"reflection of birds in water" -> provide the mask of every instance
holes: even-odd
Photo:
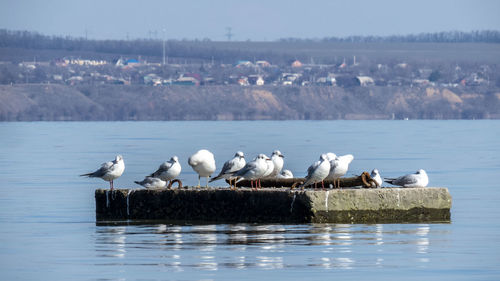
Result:
[[[200,177],[206,177],[207,179],[206,187],[208,187],[208,181],[211,174],[215,172],[216,168],[214,156],[210,151],[203,149],[197,152],[191,156],[190,156],[188,160],[188,164],[192,167],[194,171],[198,173],[198,178],[199,180],[198,187],[200,187]]]
[[[349,165],[353,160],[353,155],[349,154],[346,155],[340,156],[335,157],[334,160],[330,159],[330,170],[328,175],[326,179],[335,181],[334,182],[334,187],[336,187],[340,188],[340,178],[344,176],[347,173]]]
[[[178,177],[181,172],[181,166],[180,164],[177,156],[174,156],[170,158],[170,160],[165,162],[161,164],[157,170],[150,175],[150,177],[160,178],[160,179],[164,181],[169,182],[173,181],[176,177]]]
[[[310,166],[307,171],[307,175],[303,184],[299,186],[302,187],[308,186],[314,184],[316,189],[316,185],[319,181],[320,182],[322,183],[322,187],[324,190],[324,184],[323,180],[327,177],[330,170],[330,163],[326,154],[322,154],[319,161],[317,161]]]
[[[293,174],[290,170],[284,169],[278,176],[278,178],[293,178]]]
[[[376,187],[381,187],[382,183],[382,179],[378,170],[379,169],[373,169],[371,172],[370,176],[375,183],[376,185]]]
[[[237,151],[233,158],[225,162],[219,174],[215,177],[211,178],[209,182],[215,181],[223,178],[229,180],[230,188],[232,188],[232,180],[236,180],[236,177],[233,176],[233,174],[241,169],[246,165],[246,161],[244,157],[244,153],[240,151]],[[236,181],[235,183],[235,189],[236,187]]]
[[[103,163],[99,169],[93,172],[85,174],[79,175],[82,176],[93,177],[97,177],[109,182],[110,182],[110,189],[113,190],[113,181],[122,175],[124,171],[125,167],[123,158],[121,155],[117,155],[115,160],[109,162]]]
[[[264,154],[260,154],[252,161],[247,163],[244,167],[234,174],[234,176],[240,178],[240,180],[246,179],[251,181],[251,186],[253,189],[253,182],[258,180],[263,177],[267,170],[268,166],[266,162],[269,158]],[[255,187],[257,189],[257,182]]]
[[[137,184],[142,186],[146,188],[163,188],[166,186],[167,182],[159,178],[152,177],[148,176],[146,176],[143,181],[133,181]]]
[[[406,188],[419,187],[426,187],[428,184],[428,178],[427,174],[422,168],[415,172],[417,173],[405,175],[397,178],[385,178],[384,181],[393,185],[401,186]]]

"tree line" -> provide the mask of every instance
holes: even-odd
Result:
[[[162,57],[162,41],[150,39],[118,40],[88,40],[82,37],[60,36],[50,36],[30,31],[17,31],[0,29],[0,47],[55,50],[81,51],[122,55],[138,55],[154,57]],[[246,59],[251,60],[255,58],[277,61],[285,61],[290,60],[290,54],[285,51],[255,50],[239,45],[231,45],[232,42],[225,42],[214,43],[207,39],[201,40],[166,40],[166,52],[170,58],[179,59],[187,58],[205,61],[215,60],[226,63],[233,63],[238,60]],[[418,43],[465,43],[469,42],[480,43],[500,43],[500,32],[491,30],[465,32],[457,31],[387,36],[364,36],[328,37],[321,39],[310,39],[284,38],[277,41],[289,43],[298,42],[327,43],[341,42],[368,43],[378,42],[387,43],[399,42]],[[294,54],[293,57],[300,58],[300,54]]]
[[[468,32],[460,31],[451,31],[443,32],[425,33],[402,35],[378,36],[358,36],[336,37],[327,37],[318,40],[312,39],[284,38],[279,40],[286,42],[316,41],[325,42],[341,42],[364,43],[500,43],[500,31],[490,30],[483,30],[479,31],[472,31]]]

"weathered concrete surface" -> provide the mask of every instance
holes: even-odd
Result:
[[[326,191],[277,189],[266,189],[255,191],[245,188],[234,191],[223,188],[195,189],[137,189],[133,190],[121,189],[112,191],[101,189],[95,190],[96,208],[96,217],[98,221],[109,220],[163,220],[229,222],[283,222],[302,223],[313,222],[348,223],[411,222],[433,222],[450,220],[451,196],[446,188],[393,188],[371,189],[331,189]]]

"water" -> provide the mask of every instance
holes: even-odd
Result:
[[[277,121],[237,122],[104,122],[0,123],[0,275],[2,280],[213,280],[287,279],[292,280],[341,278],[383,280],[398,278],[414,280],[500,280],[500,187],[498,183],[500,168],[500,121]],[[300,225],[260,224],[179,225],[164,223],[146,224],[98,225],[95,221],[94,189],[109,186],[100,179],[81,178],[77,175],[93,170],[119,153],[124,156],[126,167],[124,175],[114,182],[116,187],[140,187],[133,183],[156,169],[160,163],[175,155],[179,156],[183,170],[180,177],[185,185],[197,184],[197,177],[187,164],[187,158],[201,147],[214,151],[218,168],[238,150],[245,151],[248,160],[261,152],[269,154],[279,148],[285,156],[285,167],[298,176],[304,176],[309,165],[318,159],[321,153],[331,151],[340,154],[353,153],[355,158],[348,173],[355,174],[377,168],[386,177],[396,176],[423,168],[428,172],[431,186],[447,186],[453,197],[452,222],[443,224],[304,224]],[[223,185],[222,180],[210,185]]]

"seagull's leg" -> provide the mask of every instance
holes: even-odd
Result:
[[[317,182],[315,182],[314,184],[314,188],[316,191],[317,187]]]
[[[326,189],[324,187],[324,181],[322,179],[322,190]]]
[[[113,180],[111,180],[110,183],[110,190],[113,190],[113,186],[114,188],[113,184]]]
[[[206,182],[206,188],[208,188],[208,185],[209,177],[208,175]]]
[[[198,176],[199,182],[197,187],[200,188],[201,186],[201,184],[200,177],[201,179],[200,175]]]
[[[259,177],[258,181],[258,185],[260,189],[262,188],[261,184],[261,180]]]

